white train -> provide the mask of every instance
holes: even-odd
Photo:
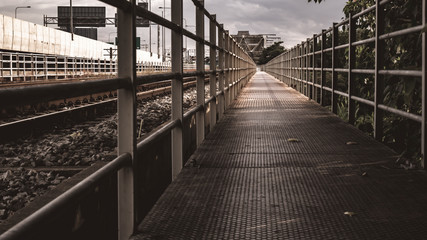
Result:
[[[71,34],[64,31],[58,30],[33,23],[17,19],[0,14],[0,50],[4,50],[54,55],[73,57],[78,57],[92,59],[105,59],[109,58],[108,51],[105,49],[115,48],[115,46],[99,41],[75,35],[73,42],[71,39]],[[162,59],[156,54],[151,54],[145,51],[137,50],[137,62],[162,62]]]

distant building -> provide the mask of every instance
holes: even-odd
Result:
[[[277,34],[267,34],[263,35],[265,36],[265,48],[267,48],[271,46],[276,42],[280,42],[281,41],[281,37],[277,36],[275,35]]]
[[[276,34],[250,34],[249,31],[238,31],[237,35],[231,35],[243,49],[248,52],[248,53],[256,63],[259,59],[264,49],[274,44],[274,42],[278,42],[281,41],[281,37],[276,36]]]

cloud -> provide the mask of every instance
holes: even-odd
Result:
[[[210,13],[217,15],[218,22],[223,23],[225,28],[233,34],[240,30],[249,30],[252,34],[274,33],[282,37],[285,46],[290,47],[297,44],[316,33],[320,33],[322,29],[328,29],[332,24],[332,22],[338,22],[343,15],[342,10],[346,2],[345,0],[328,0],[324,1],[320,4],[309,3],[305,0],[205,0],[205,6]],[[17,0],[13,1],[0,1],[0,13],[6,15],[13,16],[15,7],[22,6],[31,5],[32,9],[19,9],[18,17],[24,20],[34,22],[39,24],[43,24],[43,14],[50,16],[56,16],[57,6],[65,6],[69,5],[69,0],[60,0],[56,1],[44,0]],[[195,9],[191,0],[184,0],[184,15],[188,25],[195,25]],[[78,6],[83,6],[106,5],[101,2],[93,0],[73,0],[73,5]],[[100,40],[107,40],[109,33],[116,31],[114,27],[100,28],[98,35]],[[161,16],[162,9],[158,8],[163,5],[163,0],[151,0],[152,4],[152,11]],[[148,33],[147,29],[139,29],[138,32],[142,38],[147,38]],[[114,17],[115,9],[111,7],[107,7],[107,16]],[[208,36],[208,24],[205,18],[205,32]],[[170,18],[170,10],[166,9],[166,18]],[[166,0],[166,6],[170,6],[170,0]],[[188,27],[189,30],[194,31],[194,27]],[[154,26],[152,31],[156,32]]]

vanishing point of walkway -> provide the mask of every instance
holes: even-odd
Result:
[[[265,73],[257,73],[212,132],[192,157],[193,164],[189,164],[168,188],[148,215],[140,225],[135,239],[427,239],[427,174],[423,171],[407,171],[392,167],[397,155],[386,147],[341,120],[327,110]],[[348,146],[347,142],[357,143]]]

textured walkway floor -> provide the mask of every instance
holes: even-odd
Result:
[[[192,157],[201,166],[185,168],[176,180],[169,187],[149,214],[140,225],[135,239],[427,239],[427,175],[422,171],[407,171],[393,168],[392,164],[396,159],[395,154],[387,148],[336,117],[320,106],[264,73],[257,73],[222,120]],[[346,145],[351,140],[359,145]],[[290,138],[298,138],[299,142],[289,141]],[[343,214],[350,211],[354,216]]]

